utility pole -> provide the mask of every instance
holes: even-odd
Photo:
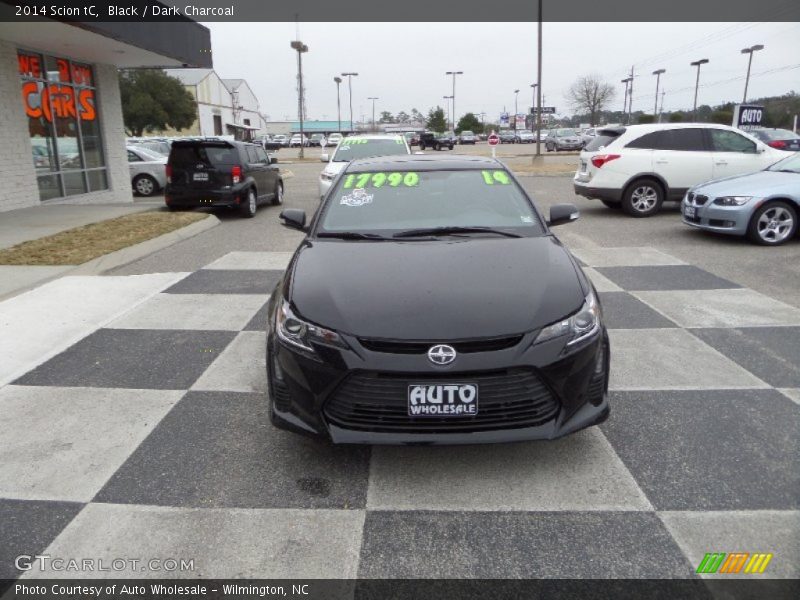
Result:
[[[340,96],[340,85],[342,81],[341,77],[336,76],[333,78],[336,84],[337,90],[337,108],[338,128],[337,132],[341,133],[341,119]]]
[[[350,131],[354,132],[353,116],[352,89],[352,77],[360,75],[355,72],[349,72],[347,73],[341,73],[342,77],[348,77],[349,99],[350,121]]]
[[[304,158],[304,108],[305,104],[302,71],[302,54],[308,52],[309,47],[298,40],[290,42],[290,47],[297,51],[298,59],[298,74],[299,92],[298,96],[299,110],[300,140],[299,158]]]
[[[701,65],[709,63],[709,59],[701,59],[690,63],[690,66],[694,66],[697,67],[696,84],[695,89],[693,109],[693,119],[696,119],[697,99],[698,94],[699,82],[700,69]]]
[[[661,102],[660,109],[658,113],[658,121],[660,124],[662,118],[665,93],[666,93],[665,90],[662,90],[661,95]]]
[[[518,95],[520,90],[516,89],[515,91],[514,89],[515,97],[515,103],[514,124],[514,131],[518,130],[517,129],[517,125],[518,103]]]
[[[373,131],[377,131],[376,127],[375,114],[375,101],[380,98],[376,97],[367,97],[369,98],[367,99],[372,101],[372,129]]]
[[[750,75],[753,53],[760,50],[764,49],[764,45],[758,44],[741,50],[741,54],[749,54],[748,65],[745,85],[743,99],[742,103],[746,103],[747,99],[747,94]]]
[[[452,118],[453,130],[455,133],[455,121],[456,117],[455,110],[455,102],[456,76],[463,74],[463,71],[447,71],[445,75],[452,75]]]
[[[629,103],[628,123],[632,125],[632,108],[633,92],[634,76],[635,78],[634,71],[634,65],[632,65],[630,75]]]
[[[632,81],[630,77],[627,78],[620,81],[625,84],[625,90],[623,106],[623,124],[627,124],[628,119],[627,118],[628,93],[629,85]]]
[[[655,95],[654,118],[657,118],[659,114],[658,111],[658,97],[660,78],[661,74],[665,73],[665,69],[661,69],[655,70],[652,74],[657,76],[656,90]]]
[[[537,117],[536,156],[540,157],[541,141],[541,129],[542,99],[541,95],[542,71],[542,40],[543,0],[538,0],[538,37],[537,44],[538,48],[537,65],[537,86],[536,90],[537,96]]]

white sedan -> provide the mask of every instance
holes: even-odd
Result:
[[[166,186],[166,170],[167,156],[136,145],[128,145],[127,150],[130,173],[133,190],[141,196],[153,196]]]

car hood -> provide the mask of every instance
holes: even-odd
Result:
[[[531,238],[496,239],[491,238],[448,239],[433,241],[376,242],[308,241],[299,250],[290,270],[285,291],[299,315],[322,326],[360,337],[415,340],[451,340],[514,335],[540,328],[578,310],[584,301],[584,293],[569,254],[559,242],[549,235]]]
[[[322,172],[332,175],[336,175],[340,172],[346,167],[348,163],[340,161],[336,162],[331,161],[326,164]]]
[[[734,176],[705,183],[694,187],[694,192],[715,197],[735,195],[743,196],[766,197],[786,190],[796,194],[800,184],[800,174],[764,170],[747,174]]]

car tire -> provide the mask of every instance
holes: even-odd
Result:
[[[552,146],[549,144],[545,144],[546,152],[552,152],[553,150]]]
[[[441,148],[440,144],[436,143],[433,147],[434,151],[440,151],[441,149]]]
[[[663,202],[665,194],[661,185],[657,180],[649,178],[641,178],[630,184],[624,192],[621,204],[623,211],[630,216],[638,218],[650,217],[659,211]]]
[[[798,227],[798,211],[796,207],[789,203],[782,201],[773,201],[765,204],[755,211],[751,217],[747,232],[748,238],[753,242],[761,245],[772,246],[780,245],[790,240],[796,234]]]
[[[621,209],[621,204],[620,202],[612,201],[601,199],[601,202],[607,207],[613,209]]]
[[[246,200],[240,207],[240,215],[244,218],[252,218],[255,216],[257,208],[257,197],[254,188],[250,188],[247,192]]]
[[[449,147],[449,150],[453,150],[454,148],[455,147],[451,144]]]
[[[272,205],[279,206],[283,204],[283,193],[284,187],[282,181],[278,181],[274,194],[272,201]]]
[[[425,144],[421,143],[419,146],[420,151],[424,151],[426,148]]]
[[[136,193],[141,196],[151,196],[155,194],[160,190],[157,181],[152,177],[145,174],[134,177],[132,184],[133,188]]]

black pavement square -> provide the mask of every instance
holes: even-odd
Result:
[[[775,390],[750,390],[661,391],[611,392],[611,418],[601,426],[602,431],[657,510],[798,510],[800,502],[800,407]]]
[[[142,389],[188,389],[220,354],[235,336],[237,332],[207,331],[100,329],[13,382],[20,385],[35,385],[77,387],[100,387]]]
[[[267,314],[268,302],[267,300],[251,319],[245,327],[244,331],[267,331]]]
[[[265,394],[242,393],[189,392],[167,415],[96,496],[95,501],[185,507],[288,508],[364,508],[366,500],[370,453],[369,448],[362,446],[339,446],[276,429],[269,421]]]
[[[736,329],[722,328],[689,330],[695,335],[770,385],[780,388],[800,388],[800,327],[750,327]]]
[[[603,312],[603,321],[609,329],[660,328],[670,328],[677,327],[676,324],[627,292],[603,292],[599,294]]]
[[[646,578],[694,577],[694,570],[656,515],[650,512],[499,512],[368,511],[365,521],[358,577],[363,578]]]
[[[184,294],[269,294],[283,275],[283,271],[271,270],[231,270],[203,269],[195,272],[166,289],[164,293]]]
[[[41,554],[64,528],[80,511],[84,505],[80,503],[68,502],[40,501],[0,499],[0,579],[16,579],[23,571],[16,568],[16,557],[23,555],[31,556]],[[0,580],[0,592],[3,584]]]
[[[599,267],[595,269],[626,291],[688,290],[723,289],[738,288],[742,286],[712,274],[697,267],[688,265],[664,265],[660,266]]]

